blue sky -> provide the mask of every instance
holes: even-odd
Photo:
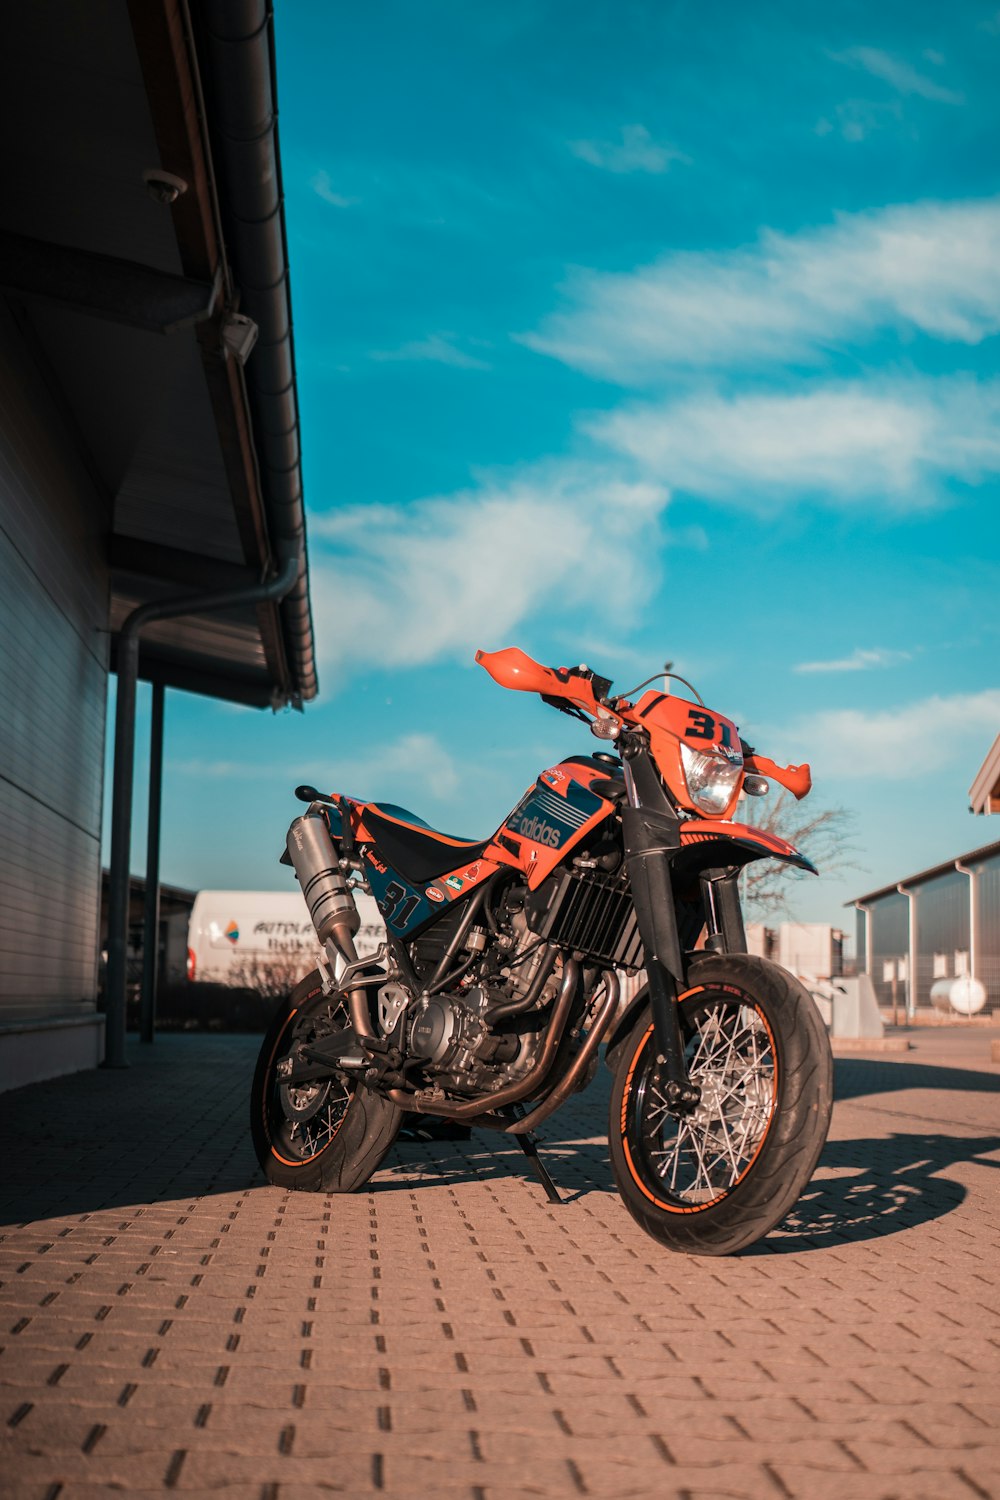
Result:
[[[854,810],[857,870],[793,886],[792,911],[803,920],[845,921],[844,899],[999,836],[991,821],[968,816],[967,789],[1000,724],[997,516],[1000,468],[1000,164],[1000,11],[988,4],[666,4],[659,0],[499,0],[333,5],[298,0],[277,7],[280,120],[321,695],[303,714],[259,714],[176,693],[168,696],[163,878],[187,886],[281,887],[286,873],[276,866],[297,780],[404,803],[444,830],[477,837],[492,831],[540,768],[592,742],[536,700],[502,692],[473,663],[474,650],[517,644],[551,665],[585,660],[626,689],[668,658],[765,753],[814,765],[813,804]]]

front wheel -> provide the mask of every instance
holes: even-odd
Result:
[[[649,1234],[672,1249],[700,1255],[729,1255],[760,1240],[787,1214],[809,1181],[826,1139],[832,1108],[832,1057],[827,1033],[811,996],[792,975],[765,960],[745,955],[712,956],[692,963],[689,989],[679,998],[681,1026],[690,1078],[702,1090],[698,1108],[684,1117],[671,1113],[665,1101],[649,1006],[643,1010],[622,1051],[614,1073],[609,1131],[611,1161],[619,1192],[630,1213]]]
[[[343,1000],[325,997],[318,971],[303,980],[280,1007],[264,1037],[251,1090],[251,1132],[258,1160],[270,1183],[286,1188],[333,1192],[351,1192],[366,1184],[393,1144],[404,1115],[399,1108],[362,1084],[337,1075],[295,1086],[279,1082],[276,1064],[298,1044],[347,1028],[349,1020]]]

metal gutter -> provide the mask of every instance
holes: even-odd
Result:
[[[117,643],[117,687],[108,904],[108,949],[106,999],[106,1067],[126,1067],[125,1053],[127,944],[136,702],[139,659],[139,637],[143,628],[153,621],[283,600],[301,577],[304,553],[293,543],[284,544],[281,570],[270,581],[239,589],[198,595],[190,594],[143,605],[133,611],[122,624]]]
[[[228,258],[240,297],[239,310],[258,324],[258,339],[243,371],[250,408],[262,490],[271,534],[278,546],[292,544],[304,549],[306,529],[302,485],[290,289],[277,122],[273,15],[265,0],[194,0],[195,35],[208,104],[208,120]],[[294,679],[302,700],[312,699],[318,690],[308,580],[304,572],[281,607],[281,619]]]
[[[1000,853],[1000,841],[996,841],[979,848],[965,852],[940,864],[908,876],[903,877],[902,884],[911,885],[919,884],[947,873],[954,868],[958,860],[980,862],[990,859]],[[844,902],[844,906],[859,906],[864,902],[872,901],[897,893],[899,886],[895,882]]]

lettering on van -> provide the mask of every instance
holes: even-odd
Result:
[[[261,920],[254,925],[254,933],[269,936],[294,936],[300,934],[311,934],[313,930],[313,925],[311,921],[299,922]]]

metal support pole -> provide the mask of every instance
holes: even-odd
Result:
[[[252,587],[203,595],[188,595],[138,607],[126,618],[119,632],[117,646],[117,693],[108,914],[108,957],[106,989],[106,1067],[127,1067],[125,1048],[126,1020],[126,970],[132,799],[134,768],[135,711],[141,629],[153,621],[266,602],[278,602],[288,594],[298,579],[302,559],[301,544],[289,541],[280,572],[272,580]]]
[[[969,877],[969,975],[971,980],[979,977],[977,972],[979,956],[978,951],[979,945],[977,899],[977,872],[957,858],[954,865],[957,871]]]
[[[919,949],[917,898],[917,892],[898,883],[895,889],[908,898],[908,951],[906,997],[906,1005],[907,1021],[913,1021],[917,1006],[917,964]]]
[[[144,912],[143,967],[140,1013],[140,1041],[152,1044],[155,1034],[156,1005],[159,970],[160,895],[159,875],[162,789],[164,706],[165,689],[163,683],[153,683],[152,688],[146,877]]]

